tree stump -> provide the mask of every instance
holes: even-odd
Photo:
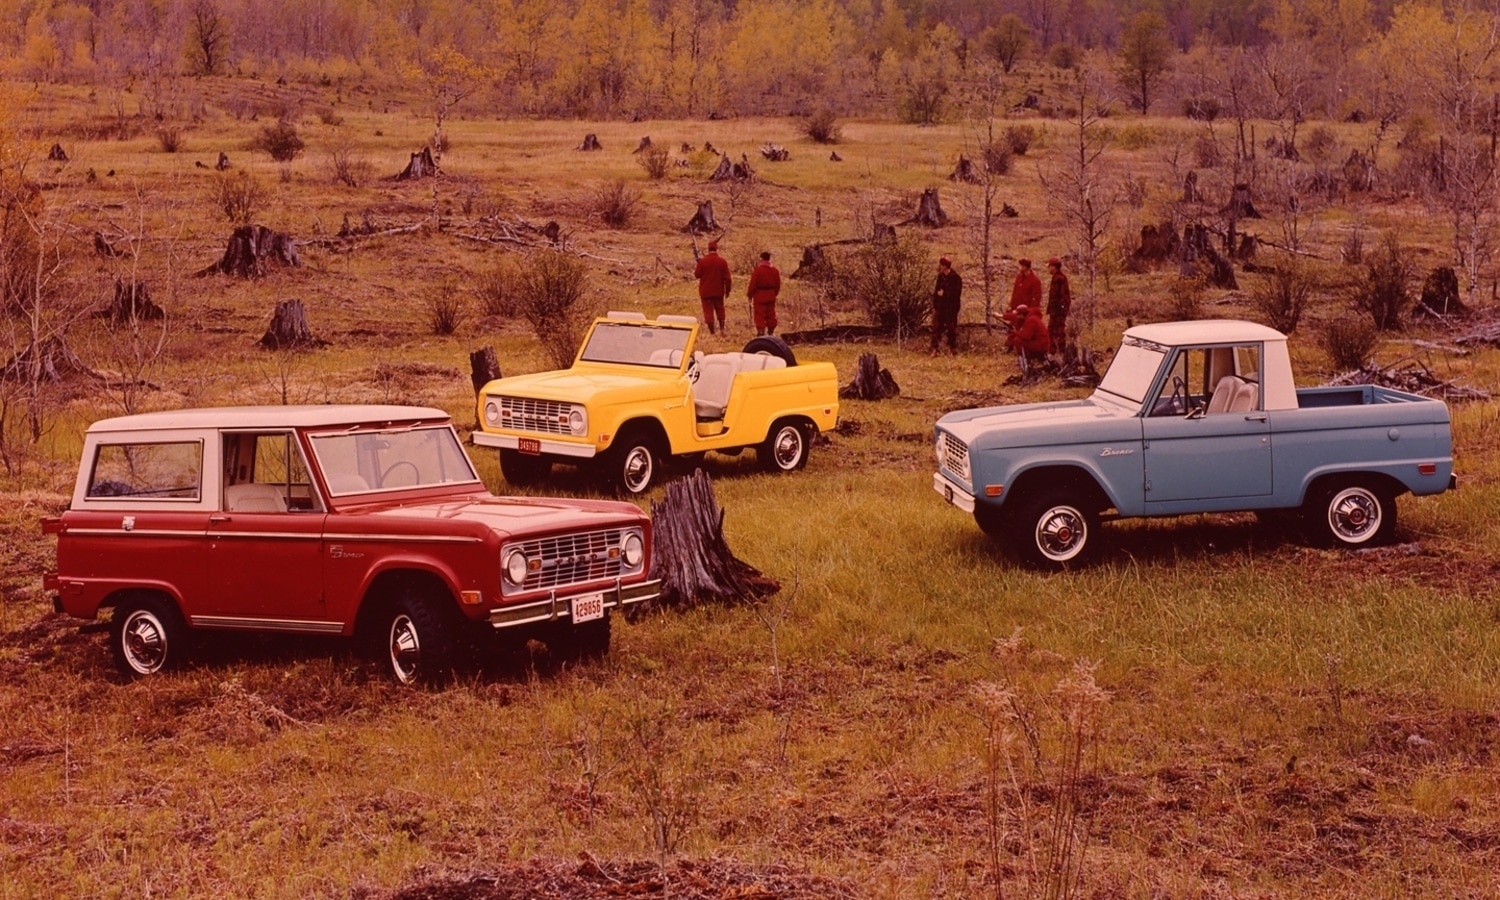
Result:
[[[830,154],[830,161],[835,162],[839,162],[843,161],[842,159],[836,151],[832,151]]]
[[[709,153],[717,154],[720,152],[713,146],[711,142],[705,141],[703,147],[704,152]]]
[[[595,133],[587,133],[582,142],[576,149],[585,152],[603,150],[602,146]]]
[[[1243,183],[1238,183],[1234,185],[1229,203],[1221,210],[1221,214],[1234,220],[1249,218],[1257,219],[1262,217],[1251,201],[1249,184]]]
[[[1234,254],[1235,258],[1243,262],[1248,262],[1252,260],[1256,257],[1258,250],[1258,240],[1255,235],[1247,234],[1243,234],[1236,249]]]
[[[327,342],[315,337],[312,333],[307,319],[305,307],[300,299],[288,299],[277,303],[270,326],[258,343],[265,348],[274,350],[287,349],[302,349],[326,346]]]
[[[472,352],[469,357],[471,366],[471,382],[477,396],[485,384],[502,377],[495,350],[491,345]]]
[[[1198,177],[1196,171],[1189,171],[1185,177],[1181,201],[1185,203],[1198,203],[1202,202],[1203,198],[1198,186]]]
[[[886,242],[894,242],[897,238],[897,234],[895,225],[883,223],[874,223],[872,226],[872,234],[870,240],[875,243]]]
[[[790,151],[786,148],[769,142],[761,147],[760,152],[763,157],[770,161],[775,162],[787,161],[790,157]]]
[[[653,603],[669,606],[690,606],[709,601],[742,602],[779,591],[780,584],[734,556],[723,535],[724,511],[717,505],[709,476],[698,468],[691,476],[668,484],[662,501],[651,503],[653,538],[652,573],[662,579],[660,596]]]
[[[703,234],[713,231],[718,231],[720,227],[716,221],[711,200],[703,200],[697,206],[697,211],[687,224],[684,230],[693,235]]]
[[[831,267],[822,245],[804,245],[798,266],[788,277],[792,279],[799,279],[805,277],[819,277],[831,273]]]
[[[979,183],[983,180],[973,162],[961,153],[954,170],[947,178],[951,181],[966,183]]]
[[[859,356],[854,377],[850,383],[839,390],[839,398],[844,399],[882,400],[900,395],[900,388],[887,369],[881,368],[875,353],[864,353]]]
[[[1007,203],[1002,203],[1000,214],[1004,217],[1009,218],[1016,218],[1019,214],[1017,210]]]
[[[70,159],[59,143],[54,143],[50,149],[47,157],[48,161],[66,162]]]
[[[920,198],[916,213],[908,222],[931,228],[943,227],[948,222],[948,217],[942,209],[939,200],[937,188],[929,188],[924,190]]]
[[[1142,226],[1140,233],[1140,245],[1132,254],[1132,261],[1138,271],[1143,271],[1146,265],[1157,265],[1177,255],[1180,247],[1180,240],[1174,226],[1169,222],[1163,222],[1160,226],[1150,225]]]
[[[1419,299],[1413,310],[1413,314],[1437,317],[1463,317],[1469,314],[1468,308],[1460,301],[1458,280],[1453,269],[1447,266],[1434,268],[1428,275],[1424,281]]]
[[[632,152],[634,154],[638,154],[652,148],[652,142],[649,136],[642,136],[638,145]]]
[[[549,220],[542,228],[540,233],[552,244],[558,244],[562,237],[560,224],[554,220]]]
[[[1182,274],[1191,275],[1201,270],[1210,285],[1224,289],[1237,289],[1238,285],[1231,262],[1220,254],[1212,245],[1207,227],[1199,223],[1191,223],[1185,227],[1180,252]]]
[[[727,153],[723,153],[715,170],[710,176],[710,181],[747,181],[753,179],[754,171],[749,164],[746,156],[742,154],[741,162],[737,163],[732,162]]]
[[[218,156],[218,159],[214,167],[217,171],[224,171],[232,167],[226,152],[221,151]]]
[[[109,319],[113,324],[118,325],[133,321],[152,321],[164,318],[164,311],[150,299],[149,292],[146,283],[138,282],[129,284],[116,280],[113,299],[110,306],[98,313],[96,317]]]
[[[222,259],[195,274],[201,276],[218,272],[244,278],[257,278],[266,275],[272,264],[283,266],[300,266],[301,262],[293,239],[289,234],[274,231],[261,225],[244,225],[236,228],[230,238]]]
[[[408,166],[393,178],[398,181],[414,180],[427,177],[435,177],[438,173],[438,167],[432,155],[431,147],[425,146],[420,150],[411,154]]]
[[[1355,193],[1366,192],[1372,189],[1374,178],[1374,167],[1369,158],[1357,149],[1353,149],[1341,168],[1347,189]]]
[[[696,152],[696,148],[692,145],[686,142],[682,142],[680,146],[680,153],[684,154],[684,155]]]

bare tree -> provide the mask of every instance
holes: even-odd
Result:
[[[974,249],[980,261],[984,303],[984,321],[988,330],[993,318],[994,285],[996,273],[992,258],[994,245],[994,221],[1002,174],[990,163],[997,140],[995,129],[996,114],[1003,101],[1003,65],[999,70],[992,64],[981,63],[977,68],[974,90],[970,98],[970,133],[966,137],[966,144],[978,145],[970,150],[982,162],[972,168],[976,182],[960,196]],[[1007,139],[1002,135],[998,139],[1003,143]]]
[[[230,45],[230,26],[229,19],[220,8],[217,0],[193,0],[188,13],[188,51],[194,74],[209,76],[217,74],[227,62]]]

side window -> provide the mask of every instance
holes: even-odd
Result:
[[[1203,406],[1207,401],[1205,396],[1206,358],[1204,350],[1180,350],[1172,362],[1168,374],[1151,406],[1150,417],[1183,416],[1192,410]]]
[[[288,431],[256,434],[228,434],[224,436],[225,472],[224,505],[226,510],[253,511],[297,511],[318,509],[320,505],[312,488],[308,468],[293,434]]]
[[[100,444],[97,450],[87,492],[88,498],[109,498],[126,497],[167,500],[196,500],[200,497],[203,448],[200,441],[182,442],[113,444]]]

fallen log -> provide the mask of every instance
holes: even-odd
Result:
[[[651,503],[653,538],[652,572],[662,579],[660,596],[649,603],[668,607],[691,606],[712,601],[728,603],[744,602],[780,591],[780,584],[734,556],[723,534],[724,510],[717,505],[709,476],[700,468],[689,476],[669,484],[661,501]]]
[[[787,161],[790,157],[790,152],[787,148],[773,144],[769,142],[761,147],[760,152],[763,157],[770,161],[775,162]]]

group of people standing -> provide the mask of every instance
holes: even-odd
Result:
[[[698,260],[695,270],[704,320],[711,334],[725,332],[725,299],[731,289],[733,280],[728,262],[718,254],[718,240],[710,240],[707,252]],[[771,252],[762,251],[759,262],[751,272],[746,295],[751,304],[753,321],[758,335],[773,335],[777,326],[776,303],[781,286],[780,272],[771,262]]]
[[[1053,257],[1048,261],[1049,281],[1045,310],[1048,320],[1043,323],[1042,284],[1028,257],[1019,260],[1019,271],[1014,282],[1008,310],[1002,317],[1010,328],[1006,343],[1028,362],[1039,362],[1055,349],[1061,351],[1066,341],[1066,324],[1071,305],[1070,285],[1059,258]],[[954,271],[949,257],[939,259],[937,278],[933,294],[933,323],[930,354],[936,356],[945,334],[950,352],[956,352],[958,314],[962,291],[962,278]]]

